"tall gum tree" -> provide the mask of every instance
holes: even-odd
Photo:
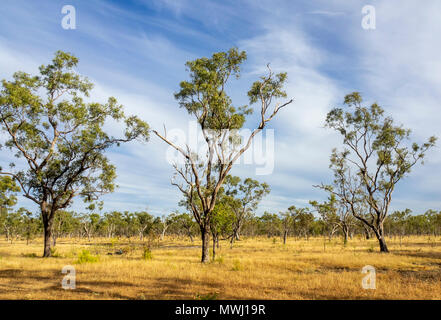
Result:
[[[412,168],[419,162],[423,163],[423,159],[427,151],[434,146],[437,138],[432,136],[425,143],[419,144],[409,142],[411,130],[395,124],[391,117],[385,117],[383,109],[376,103],[368,107],[362,106],[362,97],[357,91],[345,96],[344,103],[347,109],[335,108],[328,113],[326,120],[326,127],[336,130],[343,138],[344,151],[333,149],[330,167],[334,173],[334,187],[329,185],[323,185],[319,187],[335,195],[347,205],[352,215],[373,231],[379,242],[380,252],[389,252],[384,235],[384,222],[388,214],[394,190],[399,181],[409,174]]]
[[[201,231],[202,243],[202,252],[201,263],[209,262],[209,250],[210,222],[219,191],[233,165],[250,146],[253,139],[282,108],[292,103],[292,99],[282,103],[277,103],[271,108],[272,102],[279,98],[286,98],[286,93],[282,90],[287,77],[286,73],[274,74],[268,66],[268,75],[253,83],[248,95],[250,104],[260,103],[260,122],[252,132],[243,145],[233,142],[237,140],[231,133],[243,127],[246,118],[253,110],[247,106],[236,108],[227,94],[225,89],[231,77],[239,77],[241,63],[245,62],[246,56],[245,51],[239,52],[235,47],[226,52],[214,53],[211,58],[201,58],[185,63],[190,74],[190,80],[180,82],[180,91],[175,94],[180,106],[186,109],[191,116],[195,117],[202,132],[207,151],[205,155],[200,155],[188,145],[181,146],[168,139],[166,135],[153,130],[156,135],[180,153],[184,160],[183,164],[174,164],[177,179],[172,180],[172,184],[177,186],[187,200],[189,206]],[[237,148],[225,147],[229,144],[237,144]]]
[[[135,116],[125,117],[122,106],[112,97],[104,104],[85,101],[94,85],[74,71],[79,59],[68,53],[58,51],[50,64],[39,67],[39,75],[33,76],[23,72],[16,72],[11,81],[2,80],[0,96],[0,121],[1,129],[8,138],[5,147],[12,151],[17,158],[23,160],[17,170],[13,162],[8,170],[0,169],[0,174],[12,177],[20,186],[24,196],[37,204],[40,209],[44,227],[44,258],[51,255],[51,239],[54,217],[57,211],[68,207],[76,196],[82,197],[87,202],[94,202],[101,194],[112,192],[115,187],[114,181],[116,176],[115,166],[111,164],[105,155],[107,149],[138,138],[147,141],[149,134],[149,126]],[[125,128],[119,137],[114,137],[104,131],[103,127],[108,121],[123,122]]]

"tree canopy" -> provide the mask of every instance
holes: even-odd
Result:
[[[11,163],[9,170],[0,169],[0,174],[12,177],[20,186],[25,197],[31,200],[40,206],[48,234],[55,211],[68,207],[74,197],[79,196],[89,202],[96,200],[99,195],[114,191],[115,169],[103,152],[112,147],[136,139],[149,140],[149,126],[135,116],[127,117],[115,98],[110,97],[106,103],[90,102],[86,101],[93,86],[91,82],[74,71],[78,61],[76,57],[66,52],[58,51],[50,64],[40,66],[38,75],[33,76],[23,72],[16,72],[11,81],[3,80],[0,95],[0,120],[1,130],[9,137],[4,146],[12,151],[17,159],[25,160],[18,165]],[[119,137],[111,136],[104,128],[109,121],[124,122],[125,129]],[[45,256],[50,255],[49,248],[45,248]]]

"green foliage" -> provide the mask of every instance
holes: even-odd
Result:
[[[331,158],[331,167],[338,173],[346,173],[350,170],[349,163],[354,165],[354,173],[358,175],[361,183],[361,189],[368,193],[369,204],[375,209],[379,209],[378,202],[391,193],[395,184],[408,173],[415,164],[424,158],[426,151],[434,146],[437,138],[432,136],[424,144],[411,143],[405,144],[409,139],[411,130],[395,125],[392,118],[384,116],[384,111],[378,104],[374,103],[369,107],[361,106],[362,100],[361,95],[357,92],[345,96],[345,103],[349,109],[335,108],[327,114],[326,126],[339,132],[343,137],[343,141],[346,147],[342,152],[333,151]]]
[[[6,209],[15,205],[17,201],[17,197],[16,197],[15,193],[19,192],[22,190],[20,188],[12,178],[8,176],[0,176],[0,209],[2,212]],[[0,170],[1,172],[1,168],[0,166]]]
[[[57,249],[53,247],[54,248],[50,248],[51,256],[52,257],[56,257],[54,258],[61,257],[61,256],[57,251]]]
[[[419,144],[409,141],[411,130],[395,124],[392,118],[384,116],[384,111],[376,102],[367,107],[361,105],[363,100],[359,92],[353,92],[344,98],[345,108],[335,108],[328,113],[326,120],[326,126],[340,133],[343,139],[344,149],[340,151],[336,149],[332,150],[330,167],[334,173],[334,180],[333,185],[320,185],[321,188],[337,196],[351,212],[353,216],[370,228],[375,229],[382,251],[388,251],[384,241],[383,223],[387,215],[392,199],[392,195],[397,183],[411,172],[412,167],[423,160],[427,151],[435,145],[437,137],[430,137],[425,143]]]
[[[233,264],[232,271],[240,271],[244,268],[243,267],[241,263],[240,260],[236,259],[234,261],[233,259]]]
[[[92,255],[89,250],[85,250],[85,249],[79,253],[78,258],[76,262],[77,264],[90,263],[94,263],[99,261],[99,257],[97,256]]]
[[[220,197],[217,202],[212,214],[212,218],[210,222],[212,234],[213,232],[216,236],[221,234],[226,235],[230,235],[232,231],[233,224],[235,219],[234,213],[230,206],[232,199],[228,197]]]
[[[324,222],[326,226],[328,232],[331,231],[334,226],[338,226],[342,224],[342,222],[347,222],[350,220],[350,216],[345,209],[344,203],[338,200],[335,195],[331,193],[327,200],[322,203],[318,203],[317,201],[309,201],[310,205],[314,208]]]
[[[203,294],[197,293],[195,296],[195,300],[217,300],[218,298],[219,293],[217,292],[213,292],[211,293]]]
[[[135,116],[125,116],[122,106],[111,96],[106,103],[86,102],[85,97],[88,97],[93,86],[88,79],[77,74],[74,70],[79,59],[68,53],[57,50],[51,64],[43,65],[39,68],[39,75],[33,76],[23,72],[16,72],[11,81],[3,80],[0,92],[0,128],[8,138],[5,145],[23,165],[17,166],[13,163],[8,171],[0,169],[0,174],[10,176],[22,187],[25,197],[35,202],[42,210],[43,221],[48,225],[57,210],[61,210],[70,205],[74,197],[81,197],[85,202],[95,202],[100,195],[114,191],[115,186],[114,181],[116,177],[115,166],[110,163],[104,152],[110,148],[138,138],[147,141],[149,137],[149,126]],[[109,122],[115,123],[122,122],[124,127],[121,137],[113,137],[103,130]]]
[[[242,141],[237,129],[243,128],[247,115],[251,114],[252,109],[247,106],[235,107],[226,92],[231,76],[239,77],[240,66],[246,58],[246,52],[239,52],[237,48],[232,48],[228,51],[215,53],[209,58],[204,57],[186,63],[190,76],[190,80],[180,82],[180,90],[175,95],[181,108],[185,108],[190,115],[195,117],[202,131],[207,148],[205,155],[198,154],[189,147],[182,148],[155,131],[156,135],[180,153],[185,158],[185,164],[181,166],[175,166],[176,173],[182,183],[173,181],[173,185],[177,186],[184,196],[183,204],[192,212],[203,234],[203,239],[207,239],[205,233],[212,231],[215,240],[220,227],[227,226],[221,220],[229,219],[230,215],[225,207],[219,208],[215,214],[215,207],[218,203],[218,194],[232,166],[250,146],[253,139],[278,112],[282,108],[291,103],[293,100],[275,106],[268,116],[267,112],[273,100],[286,96],[282,89],[287,77],[285,73],[275,75],[268,66],[269,74],[253,84],[252,88],[248,93],[250,104],[261,101],[259,122],[245,145],[241,146]],[[202,262],[209,262],[205,250],[202,254]],[[211,222],[218,219],[214,226]]]
[[[279,73],[273,78],[268,79],[265,77],[261,77],[261,81],[254,82],[248,94],[251,104],[255,103],[261,100],[262,95],[265,100],[268,100],[274,98],[286,98],[287,96],[286,92],[282,89],[287,79],[287,73]]]
[[[143,250],[143,259],[146,260],[152,260],[153,258],[152,252],[150,248],[148,247],[144,247]]]
[[[294,206],[292,206],[288,208],[289,215],[290,213],[291,215],[293,220],[294,228],[298,231],[299,235],[303,235],[303,236],[307,237],[312,233],[312,229],[314,220],[314,215],[310,212],[308,208],[297,208]]]
[[[218,256],[215,260],[216,263],[220,264],[224,264],[224,258],[221,254],[220,256]]]
[[[235,238],[239,236],[244,224],[250,220],[253,217],[258,205],[264,196],[268,195],[270,191],[269,185],[247,177],[243,182],[239,177],[228,175],[226,178],[224,187],[222,187],[220,192],[219,192],[217,205],[223,213],[221,232],[224,236],[229,236]]]
[[[80,222],[76,215],[76,213],[72,211],[58,210],[54,218],[52,231],[53,233],[53,237],[57,238],[61,235],[64,234],[68,234],[79,228],[79,224]]]
[[[140,235],[142,237],[151,233],[153,229],[154,225],[154,217],[148,213],[146,212],[135,212],[134,215],[134,220],[135,228]]]
[[[114,248],[117,244],[118,246],[119,241],[117,240],[119,239],[113,238],[111,240],[111,247]]]
[[[280,235],[280,234],[282,223],[280,219],[277,214],[271,213],[265,211],[262,216],[261,215],[258,219],[258,225],[259,233],[261,234],[265,234],[269,237],[276,236]]]
[[[242,127],[245,120],[245,115],[252,111],[245,106],[237,109],[232,105],[231,98],[226,94],[225,89],[226,84],[230,76],[234,76],[239,77],[240,71],[240,65],[246,58],[246,54],[244,51],[240,52],[235,47],[226,52],[214,53],[211,58],[200,58],[186,63],[190,75],[191,81],[182,81],[180,84],[180,91],[174,95],[179,102],[180,106],[186,109],[188,113],[196,116],[201,123],[203,120],[203,127],[215,130],[226,129],[238,129]]]
[[[186,235],[193,239],[193,237],[197,235],[198,231],[198,224],[194,220],[193,214],[185,213],[180,213],[176,212],[172,213],[170,217],[169,232],[179,235]]]

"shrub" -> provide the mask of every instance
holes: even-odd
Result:
[[[234,260],[233,262],[233,266],[232,270],[235,271],[240,271],[242,268],[240,261],[241,260]]]
[[[57,257],[61,257],[62,256],[58,253],[56,248],[50,248],[51,256],[57,258]]]
[[[25,257],[30,258],[35,258],[40,257],[35,253],[28,253],[26,254],[21,254]]]
[[[78,256],[78,260],[75,262],[79,264],[86,263],[91,263],[98,262],[99,258],[98,256],[94,256],[87,250],[82,250],[80,254]]]
[[[213,293],[201,294],[197,293],[195,296],[195,299],[198,300],[216,300],[218,296],[218,293],[216,292],[211,292]]]
[[[223,264],[224,262],[224,260],[223,256],[219,256],[215,259],[215,263],[216,262],[220,264]]]
[[[144,247],[143,254],[143,259],[146,260],[152,260],[153,256],[152,255],[151,249],[147,247]]]
[[[111,239],[111,244],[110,244],[112,248],[116,246],[118,243],[118,239],[114,238]]]

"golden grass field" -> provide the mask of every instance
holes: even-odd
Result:
[[[42,252],[42,241],[35,240],[29,245],[22,241],[10,244],[0,239],[0,299],[214,299],[441,299],[441,238],[419,237],[404,238],[401,245],[398,239],[387,238],[391,254],[379,254],[376,240],[353,239],[344,247],[340,238],[325,242],[323,238],[313,238],[308,241],[289,239],[287,244],[283,245],[280,239],[261,238],[243,239],[231,250],[227,242],[221,242],[216,261],[205,265],[200,265],[200,242],[192,243],[188,240],[167,238],[152,249],[152,260],[143,259],[143,243],[137,240],[95,239],[91,241],[74,239],[60,239],[57,244],[55,257],[44,259],[40,257]],[[367,264],[377,268],[376,290],[363,290],[361,283],[363,276],[361,270]],[[76,270],[76,290],[64,290],[61,286],[62,275],[61,270],[65,265],[73,265]],[[100,258],[98,262],[78,263],[78,255],[84,248]],[[122,255],[106,255],[122,248],[126,252]]]

